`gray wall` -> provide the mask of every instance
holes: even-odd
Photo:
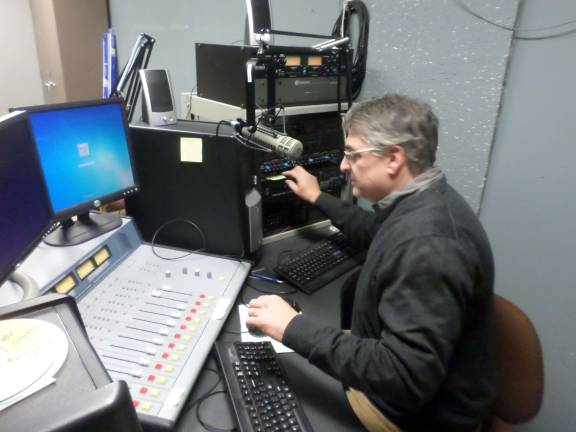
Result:
[[[117,35],[118,55],[120,68],[124,65],[131,51],[138,34],[144,32],[155,38],[156,42],[150,59],[149,68],[167,68],[171,76],[176,106],[180,108],[180,94],[194,90],[196,86],[196,76],[194,44],[198,42],[222,44],[243,44],[246,9],[244,0],[169,0],[162,2],[155,0],[109,0],[111,23]],[[277,0],[272,3],[272,14],[275,29],[318,34],[329,34],[339,11],[339,2],[335,0],[293,0],[287,1]],[[296,40],[285,36],[276,36],[275,44],[287,43],[297,45],[304,43],[310,45],[319,41],[305,38]],[[186,117],[186,113],[178,112],[181,118]]]
[[[514,429],[522,432],[559,431],[576,431],[574,392],[576,385],[576,202],[575,194],[576,128],[576,33],[559,38],[537,41],[516,40],[511,63],[481,211],[481,218],[492,241],[496,263],[496,290],[520,306],[532,319],[539,333],[544,350],[545,370],[545,394],[543,407],[538,417],[532,422]],[[531,0],[525,2],[519,23],[520,28],[536,28],[550,26],[576,19],[576,3],[572,0]],[[535,36],[576,28],[573,23],[553,30],[521,33]]]
[[[475,209],[479,208],[510,47],[511,32],[503,31],[472,16],[461,8],[457,0],[380,0],[367,2],[371,14],[367,80],[361,98],[367,98],[389,92],[398,92],[422,98],[433,105],[442,122],[439,162],[451,181]],[[164,67],[170,70],[178,106],[179,94],[195,88],[194,42],[205,42],[228,44],[244,39],[245,0],[174,0],[163,2],[152,0],[110,0],[112,24],[117,33],[120,64],[124,64],[138,33],[145,32],[156,38],[157,42],[151,57],[150,67]],[[273,29],[325,34],[330,32],[340,9],[340,0],[271,0]],[[503,25],[513,26],[519,0],[484,0],[473,2],[475,10],[491,17]],[[313,41],[291,38],[277,38],[276,44],[310,45]]]
[[[438,162],[451,182],[475,209],[479,207],[501,95],[505,71],[510,50],[511,34],[478,19],[461,8],[457,0],[400,1],[396,0],[370,1],[371,24],[368,70],[363,96],[378,95],[385,91],[403,93],[423,99],[432,105],[441,122]],[[518,6],[518,0],[465,0],[465,4],[472,4],[475,11],[491,18],[506,26],[513,26]]]

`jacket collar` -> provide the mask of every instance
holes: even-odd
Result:
[[[407,196],[419,193],[429,188],[439,180],[446,179],[444,174],[438,167],[432,167],[415,177],[411,182],[404,186],[395,190],[373,205],[374,210],[380,212],[386,209],[385,213],[388,214],[398,201]]]

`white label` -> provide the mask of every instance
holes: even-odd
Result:
[[[203,142],[202,138],[181,137],[180,142],[180,154],[181,162],[187,162],[202,163],[203,161],[202,151],[203,147]]]

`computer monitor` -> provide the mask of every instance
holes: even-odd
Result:
[[[121,100],[117,98],[20,108],[27,111],[35,140],[51,203],[57,219],[61,221],[61,227],[45,238],[46,243],[56,246],[67,246],[82,243],[120,226],[122,222],[119,215],[90,212],[101,206],[115,201],[135,192],[137,188],[133,171],[132,153],[128,134],[124,107]]]
[[[14,112],[0,118],[0,285],[7,279],[17,265],[41,240],[42,236],[50,226],[52,221],[52,210],[30,127],[28,121],[28,114],[21,112]]]

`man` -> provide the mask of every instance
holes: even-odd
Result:
[[[354,245],[368,248],[366,260],[359,275],[352,310],[351,333],[326,326],[305,315],[299,315],[278,296],[263,296],[251,301],[247,326],[261,331],[282,342],[343,383],[352,409],[369,431],[476,431],[487,413],[494,391],[494,376],[489,344],[489,322],[493,289],[493,260],[488,240],[476,216],[458,193],[448,185],[442,172],[434,166],[438,135],[438,121],[428,105],[404,96],[389,95],[354,105],[344,119],[346,146],[340,170],[350,177],[354,196],[366,198],[376,204],[372,213],[321,192],[316,179],[300,166],[286,172],[287,183],[296,195],[320,208]]]

